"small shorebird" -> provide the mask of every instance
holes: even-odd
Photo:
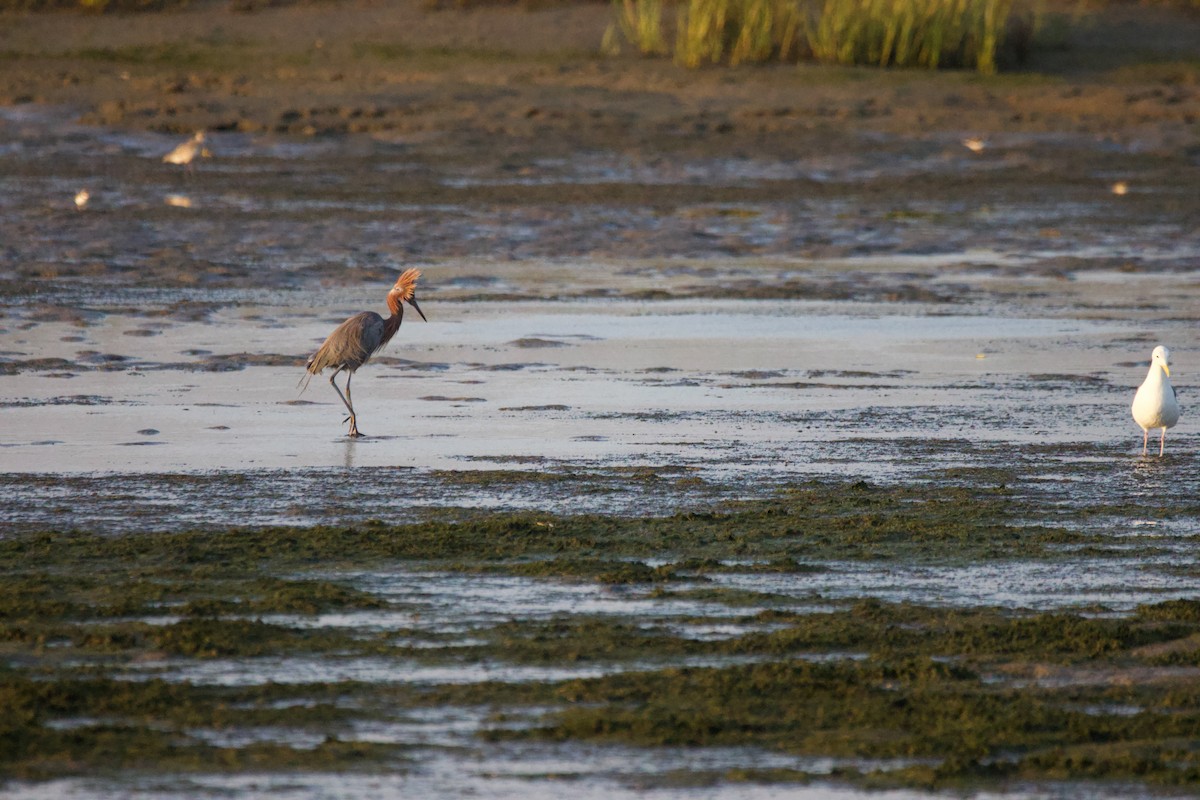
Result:
[[[87,189],[81,189],[74,195],[74,204],[78,210],[83,210],[89,202],[90,194]]]
[[[184,166],[190,169],[193,160],[199,155],[204,155],[208,153],[203,146],[205,135],[203,131],[197,131],[191,138],[179,144],[162,158],[162,162]]]
[[[1165,435],[1167,428],[1173,427],[1178,420],[1180,412],[1175,393],[1169,378],[1169,349],[1160,345],[1153,350],[1151,364],[1146,378],[1137,391],[1131,409],[1134,420],[1144,430],[1143,455],[1147,454],[1149,429],[1161,428],[1160,447],[1160,458],[1165,448]]]
[[[1111,185],[1110,190],[1113,195],[1122,196],[1128,193],[1128,184],[1124,181],[1117,181]]]
[[[963,146],[975,153],[980,153],[988,146],[984,139],[976,137],[962,139]]]
[[[427,321],[415,299],[415,284],[421,273],[416,269],[410,268],[402,273],[386,297],[386,303],[392,315],[386,319],[371,311],[364,311],[351,316],[337,327],[307,362],[305,375],[301,382],[305,388],[312,375],[320,374],[327,367],[335,369],[329,381],[349,411],[350,437],[360,437],[351,400],[350,381],[356,370],[368,361],[373,354],[385,346],[399,329],[403,316],[403,302],[407,302]],[[348,372],[344,396],[334,380],[340,371]]]

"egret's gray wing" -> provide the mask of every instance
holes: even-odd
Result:
[[[368,360],[379,347],[382,342],[384,330],[384,321],[376,312],[361,312],[352,316],[339,325],[329,336],[308,362],[307,367],[308,372],[318,374],[327,367],[355,370]]]

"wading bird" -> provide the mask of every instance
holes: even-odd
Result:
[[[179,144],[162,158],[163,163],[167,163],[184,166],[190,169],[192,161],[199,155],[204,155],[208,152],[203,147],[205,136],[204,131],[197,131],[191,138]]]
[[[301,382],[305,388],[312,375],[320,374],[326,367],[335,369],[329,380],[349,412],[350,437],[361,437],[356,424],[356,415],[351,401],[350,382],[355,371],[369,360],[372,355],[385,346],[400,328],[403,316],[403,302],[409,303],[423,319],[427,321],[415,299],[415,284],[421,273],[416,269],[411,268],[402,273],[385,299],[392,316],[385,319],[375,312],[367,311],[353,315],[336,328],[308,361],[306,367],[307,373]],[[348,372],[344,396],[335,381],[337,373]]]
[[[1160,345],[1153,350],[1151,365],[1146,378],[1137,391],[1132,406],[1132,417],[1144,431],[1143,455],[1147,454],[1149,429],[1161,428],[1160,447],[1160,458],[1165,447],[1165,435],[1167,428],[1173,427],[1178,420],[1180,412],[1175,393],[1169,378],[1169,349]]]

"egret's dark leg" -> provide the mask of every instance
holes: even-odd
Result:
[[[353,375],[353,371],[349,371],[347,374],[346,395],[347,401],[351,408],[351,428],[350,435],[356,437],[361,436],[356,426],[356,421],[352,406],[350,383]]]
[[[333,387],[348,410],[350,415],[349,419],[351,427],[349,435],[353,437],[359,436],[356,426],[355,412],[346,395],[345,396],[335,382],[336,375],[342,370],[336,370],[330,378],[330,383]],[[347,390],[347,396],[349,393],[349,375],[352,373],[348,373]]]

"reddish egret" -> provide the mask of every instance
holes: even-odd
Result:
[[[1153,350],[1151,365],[1146,378],[1137,391],[1132,406],[1132,414],[1135,421],[1144,431],[1143,455],[1147,454],[1149,429],[1161,428],[1160,447],[1160,458],[1165,447],[1165,435],[1167,428],[1173,427],[1178,420],[1180,413],[1174,390],[1169,379],[1169,349],[1160,345]]]
[[[353,315],[338,326],[308,361],[306,367],[308,373],[302,381],[305,386],[312,375],[320,374],[327,366],[335,369],[329,381],[349,411],[350,437],[361,437],[356,424],[356,415],[351,402],[350,381],[355,371],[369,360],[372,355],[386,345],[399,329],[403,316],[403,301],[408,303],[426,320],[415,299],[415,284],[421,273],[411,268],[402,273],[385,299],[392,316],[386,319],[374,312],[366,311]],[[340,371],[348,372],[344,396],[334,380]]]

